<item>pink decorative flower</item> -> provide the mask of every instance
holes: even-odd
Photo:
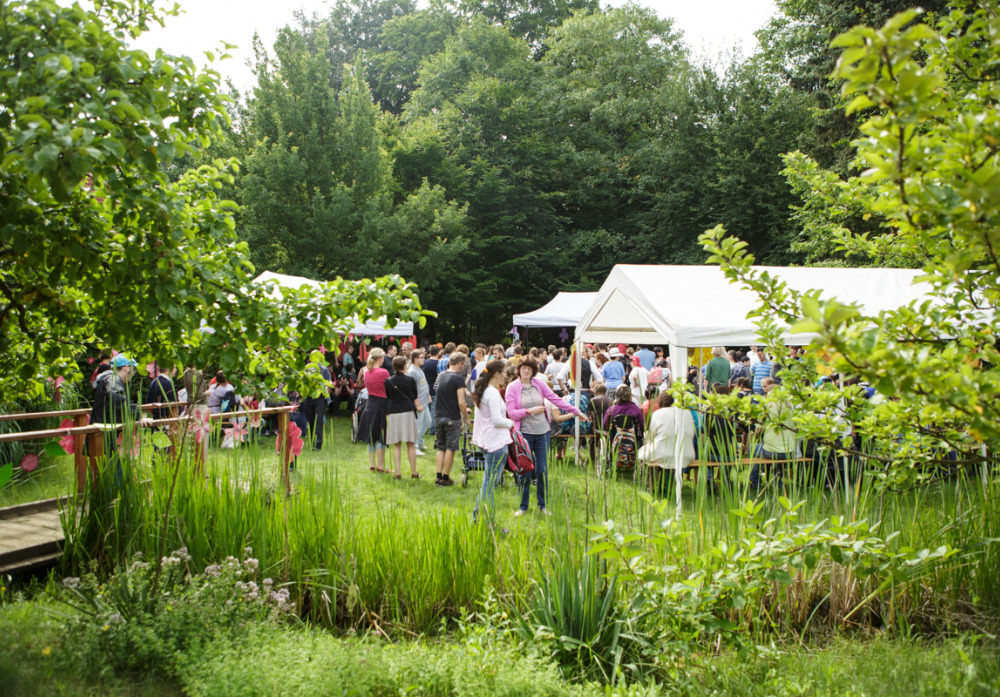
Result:
[[[303,448],[303,441],[301,437],[302,430],[294,423],[290,422],[288,427],[289,441],[291,451],[294,456],[299,456]],[[282,437],[276,438],[276,451],[281,454]]]
[[[61,402],[61,385],[67,381],[63,376],[58,376],[55,381],[55,393],[54,397],[56,402]]]
[[[88,365],[92,365],[93,364],[95,359],[92,357],[91,357],[87,359]]]
[[[204,438],[208,433],[210,429],[210,414],[206,411],[194,412],[189,424],[189,432],[193,434],[197,444],[200,444]]]
[[[260,411],[251,411],[249,417],[249,424],[248,424],[250,428],[257,428],[261,426],[262,420],[262,415]]]
[[[133,459],[137,459],[140,454],[140,441],[137,433],[133,433],[129,439],[128,448],[129,453]],[[124,432],[119,434],[117,442],[118,447],[124,450]]]
[[[232,425],[232,435],[235,443],[242,443],[245,441],[247,434],[247,428],[242,422],[234,422]]]
[[[38,454],[30,453],[24,456],[20,464],[21,468],[24,472],[31,472],[38,468],[39,462]]]
[[[65,450],[67,454],[74,454],[75,448],[75,439],[73,435],[68,433],[60,439],[59,444]],[[68,429],[74,427],[74,421],[71,419],[64,419],[60,425],[60,429]],[[89,414],[87,418],[89,424]]]

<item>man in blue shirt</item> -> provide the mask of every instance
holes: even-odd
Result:
[[[647,371],[651,371],[655,365],[656,355],[653,351],[643,345],[635,354],[638,358],[641,366]]]
[[[619,360],[620,352],[618,348],[611,348],[610,355],[611,360],[605,363],[602,369],[603,378],[609,394],[613,394],[614,390],[624,382],[625,375],[625,371],[624,367]]]
[[[753,393],[759,395],[763,394],[762,382],[765,377],[771,377],[772,361],[768,358],[765,347],[757,347],[756,352],[759,362],[752,367],[752,375],[753,379],[752,386]]]

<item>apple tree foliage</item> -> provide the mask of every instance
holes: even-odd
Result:
[[[4,394],[39,394],[46,376],[78,377],[75,358],[88,346],[109,346],[131,353],[141,362],[155,359],[166,364],[217,365],[230,372],[244,371],[272,385],[283,379],[298,387],[308,350],[331,342],[352,316],[423,320],[415,288],[396,275],[361,281],[333,280],[318,290],[289,291],[275,300],[271,289],[250,280],[255,276],[246,245],[237,238],[234,220],[235,204],[219,196],[238,170],[237,162],[217,160],[203,165],[172,182],[163,173],[176,159],[203,151],[228,123],[217,72],[197,70],[191,58],[131,50],[127,42],[177,10],[160,10],[144,0],[98,0],[91,9],[44,0],[17,0],[0,4],[0,290],[0,360],[7,366],[0,379]]]
[[[902,258],[916,260],[928,290],[926,300],[871,317],[832,298],[794,292],[774,277],[753,270],[746,245],[717,228],[702,235],[703,244],[732,280],[748,286],[760,294],[759,327],[775,347],[786,327],[818,335],[802,361],[789,361],[779,396],[798,405],[796,424],[802,437],[813,437],[844,452],[857,443],[841,436],[847,421],[866,444],[869,462],[879,462],[887,482],[899,484],[940,471],[941,465],[967,464],[975,469],[1000,443],[1000,368],[995,315],[1000,295],[1000,4],[993,2],[960,4],[930,25],[916,21],[917,10],[897,14],[880,29],[857,27],[839,36],[834,43],[841,51],[835,74],[842,82],[847,111],[864,113],[856,165],[859,174],[842,181],[800,153],[787,160],[796,177],[812,183],[807,215],[837,219],[837,211],[848,199],[864,215],[885,217],[890,233],[873,236],[857,233],[840,224],[829,227],[837,251],[882,267]],[[810,388],[820,363],[870,383],[885,399],[862,409],[854,387],[844,391]]]

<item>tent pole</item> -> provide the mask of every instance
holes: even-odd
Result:
[[[848,455],[845,455],[839,458],[843,469],[843,476],[845,492],[845,507],[849,508],[850,504],[850,474],[849,469],[850,463]],[[844,386],[842,373],[838,373],[839,388],[841,392],[841,397],[844,401],[845,406],[846,408],[846,399],[843,394],[843,390]]]
[[[582,387],[582,340],[577,338],[575,344],[574,371],[575,377],[574,381],[575,404],[578,410],[580,408]],[[574,434],[575,464],[579,469],[580,449],[580,423],[579,418],[574,418]]]
[[[681,462],[683,450],[683,418],[677,424],[677,434],[675,438],[674,456],[675,470],[676,520],[680,520],[682,513],[682,467]],[[673,344],[669,344],[671,359],[671,366],[675,382],[680,381],[681,386],[685,384],[687,372],[687,347],[678,346]]]

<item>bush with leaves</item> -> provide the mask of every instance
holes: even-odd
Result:
[[[865,113],[856,164],[861,173],[842,181],[800,154],[787,160],[800,189],[809,184],[815,195],[800,216],[821,226],[824,216],[839,221],[839,202],[853,200],[856,214],[883,217],[891,232],[874,237],[838,225],[829,229],[836,249],[859,263],[890,267],[905,259],[922,268],[928,299],[873,316],[816,293],[798,293],[770,274],[755,268],[743,242],[726,236],[722,227],[703,234],[702,243],[730,279],[758,292],[761,335],[773,348],[782,346],[787,332],[815,334],[804,361],[782,360],[787,372],[785,397],[803,414],[821,414],[815,390],[793,388],[815,379],[816,360],[822,360],[839,373],[866,381],[888,398],[867,414],[850,422],[855,432],[876,446],[875,454],[862,454],[876,463],[889,484],[904,485],[955,464],[987,468],[989,455],[1000,443],[1000,364],[994,315],[1000,302],[1000,105],[996,35],[1000,32],[1000,2],[959,2],[932,25],[916,23],[917,9],[896,15],[880,29],[857,27],[835,39],[834,46],[843,49],[835,75],[842,80],[848,113]],[[801,437],[815,437],[840,450],[851,447],[836,437],[842,413],[823,419],[797,421]]]
[[[651,532],[620,532],[613,521],[588,527],[594,533],[590,552],[607,564],[608,573],[617,577],[621,596],[627,598],[627,610],[614,619],[628,627],[630,637],[641,637],[641,656],[628,666],[637,676],[652,672],[671,682],[686,681],[687,667],[703,653],[727,646],[744,652],[768,642],[777,629],[804,630],[822,607],[829,622],[841,625],[860,612],[883,614],[882,601],[905,593],[958,552],[945,544],[934,550],[892,549],[891,536],[881,537],[879,525],[863,521],[848,521],[838,518],[808,523],[797,520],[802,504],[779,498],[780,514],[762,521],[765,502],[748,502],[731,512],[743,522],[738,544],[719,543],[698,554],[689,541],[692,534],[667,515],[671,503],[644,495],[659,526]]]
[[[126,568],[122,568],[105,583],[100,584],[93,573],[65,578],[57,599],[77,612],[65,615],[69,643],[75,647],[73,657],[85,671],[101,672],[109,669],[117,676],[161,674],[176,677],[176,658],[217,637],[232,638],[239,636],[251,626],[276,623],[292,609],[287,589],[278,587],[270,577],[261,580],[262,572],[249,547],[243,560],[231,557],[198,573],[191,572],[187,550],[182,548],[160,560],[159,564],[145,562],[139,556]]]
[[[287,373],[290,387],[307,394],[320,389],[320,381],[304,375],[303,355],[359,321],[385,315],[390,321],[423,321],[414,287],[398,276],[359,281],[333,279],[320,289],[288,290],[277,301],[266,284],[255,284],[247,245],[238,240],[234,216],[237,206],[220,195],[240,169],[234,160],[206,162],[170,182],[164,168],[202,153],[228,122],[216,71],[198,72],[191,58],[149,54],[128,48],[128,42],[178,10],[162,11],[146,0],[99,0],[92,9],[48,0],[17,0],[0,4],[0,43],[4,48],[5,69],[0,72],[0,191],[0,359],[15,368],[0,375],[3,393],[40,395],[46,377],[82,378],[76,358],[87,346],[117,347],[143,363],[158,359],[163,365],[217,365],[228,373],[268,374],[271,388]]]

